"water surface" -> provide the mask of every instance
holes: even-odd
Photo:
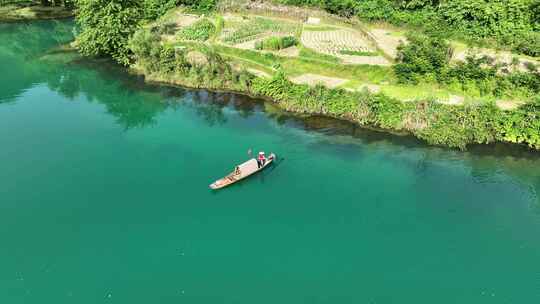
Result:
[[[262,102],[241,96],[148,85],[105,60],[87,61],[55,48],[72,39],[72,23],[66,21],[0,25],[0,296],[0,303],[335,303],[537,303],[540,299],[540,159],[537,154],[504,146],[476,148],[466,153],[424,146],[413,138],[390,136],[319,118],[298,119]],[[209,190],[207,185],[231,170],[233,165],[244,160],[248,149],[274,151],[281,157],[276,166],[240,184],[216,193]]]

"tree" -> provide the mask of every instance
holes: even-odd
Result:
[[[405,82],[416,83],[421,76],[431,75],[435,77],[439,77],[445,73],[452,55],[453,51],[448,42],[440,37],[432,37],[419,34],[411,34],[407,37],[409,42],[408,44],[401,44],[398,48],[398,63],[394,65],[394,70],[400,82]]]
[[[110,55],[118,62],[124,65],[128,65],[130,61],[130,51],[128,47],[128,41],[137,28],[144,15],[140,0],[77,0],[78,11],[77,18],[77,22],[81,29],[81,31],[77,39],[79,51],[85,56]]]

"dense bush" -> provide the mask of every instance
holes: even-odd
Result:
[[[169,10],[177,6],[181,1],[179,0],[143,0],[144,13],[145,19],[154,20],[164,15]]]
[[[494,37],[503,37],[516,34],[521,31],[531,31],[531,17],[529,7],[532,1],[530,0],[493,0],[489,1],[483,0],[453,0],[451,1],[444,1],[440,6],[439,11],[450,26],[457,30],[473,37],[479,37],[483,38]]]
[[[204,18],[189,26],[182,29],[178,34],[179,38],[186,40],[201,41],[206,41],[215,33],[216,29],[215,25],[207,18]]]
[[[209,11],[213,10],[216,6],[217,2],[217,0],[179,0],[179,3],[186,6],[198,11]]]
[[[396,130],[406,130],[431,144],[460,148],[464,149],[468,144],[477,143],[490,143],[496,141],[504,141],[525,144],[535,149],[540,149],[540,105],[530,104],[515,111],[502,111],[492,103],[457,106],[446,105],[433,101],[429,101],[404,103],[400,101],[381,94],[371,94],[367,92],[352,93],[342,90],[291,84],[282,73],[278,73],[271,79],[256,78],[252,81],[251,92],[256,94],[270,97],[278,102],[286,109],[297,112],[316,114],[323,114],[357,122],[361,124]]]
[[[453,64],[449,63],[452,56],[452,50],[447,42],[441,38],[417,34],[413,34],[408,37],[409,43],[398,46],[398,61],[393,67],[398,80],[402,83],[417,83],[421,81],[436,81],[447,84],[458,83],[464,91],[476,91],[480,96],[491,95],[498,97],[505,95],[521,94],[529,97],[540,93],[540,74],[534,67],[528,72],[521,72],[511,65],[496,63],[494,59],[488,56],[467,56],[465,61],[460,61]]]
[[[429,74],[433,76],[432,78],[442,75],[447,68],[452,55],[452,50],[448,42],[441,38],[436,38],[418,34],[412,34],[408,36],[409,44],[401,44],[398,48],[398,63],[394,65],[394,71],[400,82],[407,83],[417,83],[423,77],[425,77]]]
[[[515,48],[515,50],[521,53],[531,56],[536,57],[540,57],[540,32],[531,32],[523,35],[519,40]],[[540,15],[537,17],[540,18]]]
[[[357,11],[358,4],[359,0],[277,0],[276,2],[283,4],[289,5],[304,6],[309,6],[320,7],[328,11],[328,12],[342,16],[349,17],[356,15]]]
[[[143,17],[143,12],[141,2],[137,0],[77,0],[78,11],[77,16],[77,22],[81,30],[77,38],[78,46],[81,53],[88,56],[97,55],[107,55],[111,56],[118,62],[125,65],[129,64],[131,52],[127,46],[128,40],[138,27],[139,23]]]
[[[275,50],[275,51],[287,48],[298,44],[298,42],[296,38],[291,36],[287,36],[285,37],[270,37],[265,39],[261,41],[256,42],[255,47],[255,49],[260,50]]]

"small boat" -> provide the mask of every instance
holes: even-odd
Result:
[[[226,176],[216,181],[210,185],[210,188],[215,190],[220,189],[235,183],[249,176],[261,171],[272,163],[276,159],[276,155],[272,152],[267,158],[265,163],[260,169],[258,166],[257,159],[253,158],[237,166],[233,172]]]

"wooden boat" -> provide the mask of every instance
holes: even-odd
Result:
[[[258,166],[257,159],[253,158],[237,166],[233,172],[226,176],[216,181],[210,185],[210,188],[215,190],[220,189],[235,183],[266,168],[268,166],[274,161],[276,157],[274,153],[272,153],[268,156],[264,165],[260,169]]]

